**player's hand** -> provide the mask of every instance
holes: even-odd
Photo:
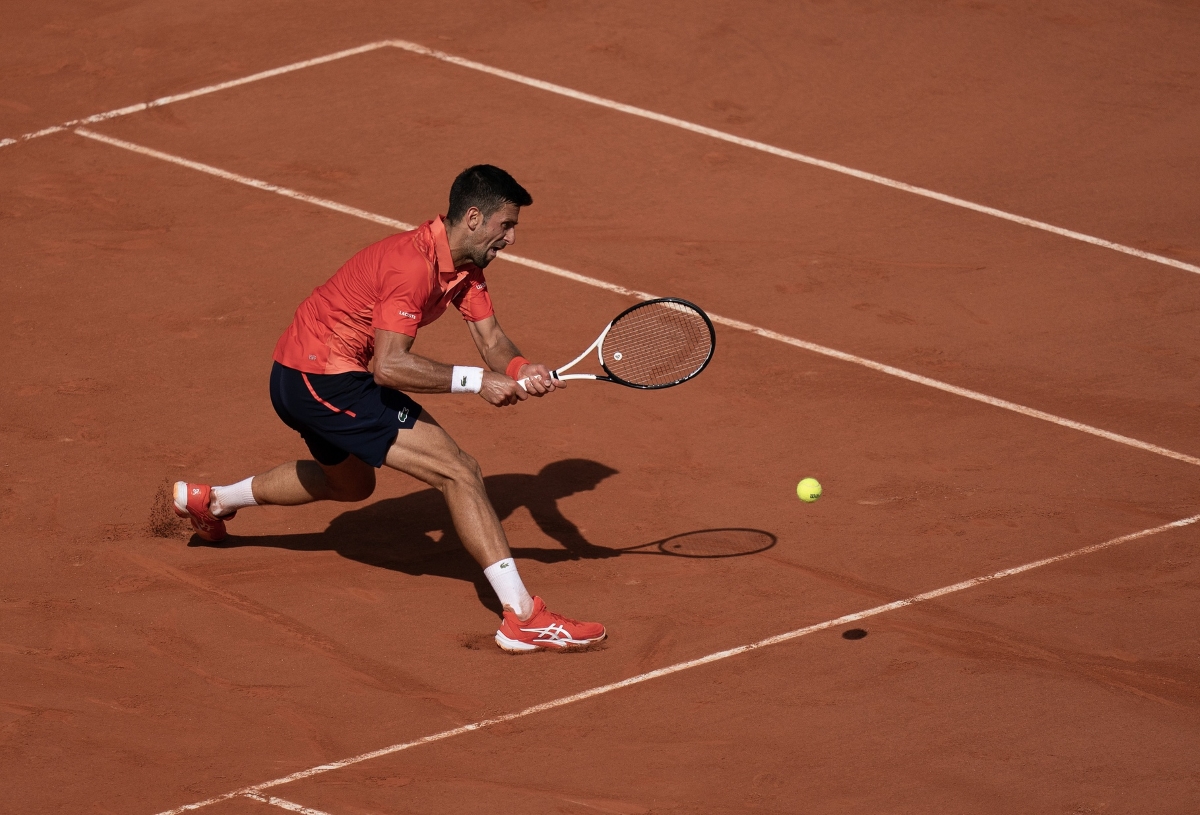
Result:
[[[479,395],[493,406],[500,407],[516,404],[529,398],[529,394],[524,391],[516,381],[503,374],[489,371],[484,371]]]
[[[555,390],[567,387],[566,383],[555,379],[551,376],[550,371],[544,364],[526,363],[518,371],[518,379],[526,379],[526,388],[529,395],[540,397]]]

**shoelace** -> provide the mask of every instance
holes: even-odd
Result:
[[[552,625],[559,625],[564,627],[571,626],[576,626],[582,624],[577,620],[572,619],[546,609],[543,614],[524,622],[519,623],[519,627],[525,627],[546,628]]]
[[[569,625],[581,625],[580,621],[563,616],[563,615],[548,611],[548,613],[554,622],[564,626]]]

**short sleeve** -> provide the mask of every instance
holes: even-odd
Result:
[[[477,322],[485,319],[493,315],[494,310],[482,270],[476,268],[469,272],[463,282],[459,293],[454,296],[451,301],[462,315],[464,320],[471,322]]]
[[[383,260],[380,270],[380,291],[372,316],[372,327],[415,337],[422,320],[424,305],[428,298],[432,277],[423,259],[409,259],[407,264],[399,253],[390,253]]]

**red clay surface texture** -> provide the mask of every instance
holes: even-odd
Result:
[[[0,415],[0,810],[16,812],[156,813],[1198,514],[1200,468],[720,325],[714,363],[687,386],[649,394],[591,382],[503,411],[458,394],[420,400],[480,462],[527,583],[561,612],[606,622],[611,639],[590,653],[509,658],[494,647],[495,600],[455,536],[439,493],[391,472],[368,502],[242,511],[223,545],[204,545],[168,511],[165,490],[175,478],[225,484],[305,453],[300,439],[273,416],[266,389],[272,347],[302,297],[389,228],[65,132],[0,146],[0,319],[7,351]],[[441,213],[453,174],[482,160],[506,167],[534,193],[512,252],[620,286],[693,300],[712,312],[1197,457],[1200,276],[398,50],[382,49],[90,126],[94,132],[409,223]],[[533,1],[458,7],[378,3],[10,4],[0,36],[0,138],[394,37],[1195,264],[1199,263],[1200,11],[1193,3],[550,3]],[[262,791],[331,815],[358,813],[1192,813],[1200,810],[1200,531],[1190,525],[519,719]],[[528,357],[556,365],[570,359],[632,298],[501,260],[487,270],[500,320]],[[710,529],[742,529],[773,547],[723,560],[669,556],[656,542]],[[454,315],[420,332],[417,352],[460,365],[476,354]],[[200,809],[213,815],[283,812],[277,805],[238,796]],[[795,481],[812,474],[826,491],[812,506],[795,499]]]

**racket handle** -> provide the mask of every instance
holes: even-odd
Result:
[[[528,383],[531,377],[526,377],[516,381],[521,387],[524,390],[528,391]],[[553,379],[557,380],[561,377],[558,376],[557,370],[550,372]]]

